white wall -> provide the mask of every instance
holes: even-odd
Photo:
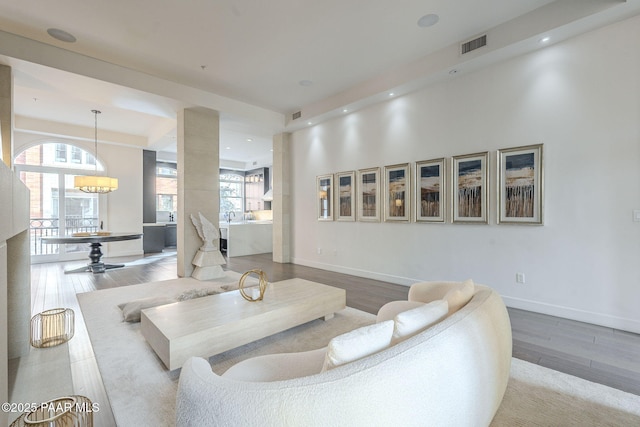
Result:
[[[292,134],[293,188],[292,262],[405,284],[423,280],[459,280],[470,278],[498,289],[509,306],[640,332],[640,267],[640,222],[632,222],[632,210],[640,208],[640,51],[632,40],[640,40],[640,16],[468,75],[461,73],[446,82]],[[404,223],[320,222],[316,220],[315,175],[480,152],[490,151],[490,223],[486,225]],[[495,154],[496,149],[544,143],[545,190],[545,226],[496,225]],[[526,273],[526,284],[515,284],[516,271]]]
[[[119,189],[102,197],[101,201],[107,198],[107,212],[105,224],[105,229],[115,232],[123,232],[142,233],[143,215],[143,168],[142,149],[110,145],[99,148],[99,155],[108,167],[108,175],[119,179]],[[143,241],[140,239],[106,244],[103,250],[106,256],[111,257],[143,254]]]
[[[143,216],[142,211],[142,149],[110,144],[100,144],[98,148],[98,160],[105,165],[107,174],[119,179],[119,189],[106,195],[100,195],[100,208],[99,217],[104,223],[104,229],[116,232],[129,232],[142,233]],[[95,149],[94,143],[69,138],[55,137],[44,137],[40,135],[16,131],[14,135],[14,152],[19,153],[24,149],[39,143],[50,142],[57,142],[75,145],[93,153]],[[105,257],[113,257],[143,254],[142,239],[105,244],[101,247]],[[79,257],[86,258],[85,254]]]
[[[0,402],[7,402],[9,393],[8,370],[8,358],[23,355],[29,350],[28,342],[30,311],[30,273],[28,257],[28,215],[29,193],[27,189],[4,163],[0,162],[0,229],[0,325],[7,325],[0,329]],[[8,413],[3,410],[0,414],[0,425],[7,425]]]

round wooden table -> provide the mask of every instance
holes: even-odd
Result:
[[[103,235],[91,234],[87,236],[62,236],[42,237],[42,242],[48,244],[67,244],[88,243],[90,247],[89,257],[92,262],[80,268],[65,271],[65,274],[79,272],[85,272],[102,273],[109,269],[124,267],[124,264],[106,264],[100,261],[103,255],[100,248],[102,243],[140,239],[143,235],[142,233],[112,233],[108,235]]]

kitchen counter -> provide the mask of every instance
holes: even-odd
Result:
[[[273,244],[272,229],[272,221],[249,220],[247,221],[240,221],[228,223],[220,221],[219,225],[221,238],[227,240],[227,257],[250,255],[265,253],[271,253]]]
[[[162,252],[165,247],[175,247],[177,239],[176,237],[177,225],[175,222],[157,222],[155,223],[143,223],[143,230],[144,235],[143,240],[143,249],[144,253],[155,253]]]

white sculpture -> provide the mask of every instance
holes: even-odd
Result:
[[[214,243],[214,241],[218,240],[220,236],[218,231],[214,225],[209,221],[199,212],[197,217],[192,214],[190,216],[193,223],[199,235],[204,243],[199,249],[205,252],[220,249]]]
[[[196,266],[192,274],[193,277],[199,280],[206,280],[223,277],[225,274],[221,266],[226,262],[219,249],[218,243],[219,233],[216,227],[199,212],[198,216],[190,215],[192,221],[198,234],[204,243],[199,249],[191,263]]]

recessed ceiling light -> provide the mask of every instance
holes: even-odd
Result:
[[[439,16],[435,14],[429,14],[422,16],[417,22],[418,26],[423,28],[430,27],[436,24],[439,20]]]
[[[388,95],[391,97],[395,95],[395,93],[394,92],[390,92]]]
[[[312,125],[312,122],[310,121],[306,123],[308,124],[306,125]]]
[[[247,142],[251,142],[254,140],[251,138],[247,138],[246,140]]]
[[[310,80],[301,80],[300,82],[299,80],[299,85],[304,87],[308,87],[312,85],[314,83]]]
[[[550,37],[546,36],[547,37],[544,37],[541,39],[540,40],[541,43],[546,43],[550,41]]]
[[[228,146],[227,145],[226,149],[229,150],[232,148]]]
[[[48,30],[47,28],[47,33],[52,37],[60,41],[71,43],[75,42],[76,41],[76,37],[69,33],[63,30],[55,28],[49,28]]]
[[[349,110],[345,108],[345,109],[342,110],[343,113],[347,113]]]

